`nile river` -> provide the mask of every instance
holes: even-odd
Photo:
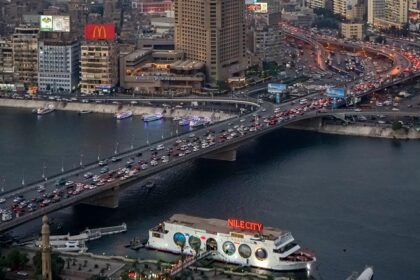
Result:
[[[50,216],[63,227],[59,233],[77,233],[85,228],[128,223],[128,232],[122,235],[106,237],[88,244],[89,250],[96,253],[128,255],[144,258],[174,259],[172,255],[143,250],[136,252],[124,247],[133,237],[146,237],[148,229],[175,213],[181,213],[225,219],[230,216],[259,221],[266,225],[290,230],[301,245],[315,251],[318,261],[313,273],[316,279],[344,279],[354,271],[360,271],[367,265],[373,265],[376,279],[387,280],[420,280],[420,141],[400,141],[328,135],[288,130],[280,130],[243,145],[239,151],[237,161],[232,163],[206,160],[196,160],[154,177],[157,186],[150,194],[142,191],[139,182],[120,194],[120,208],[106,209],[81,205],[64,209]],[[138,117],[118,122],[111,115],[93,114],[80,116],[70,112],[56,112],[39,118],[27,110],[6,109],[0,108],[0,182],[6,190],[19,187],[23,178],[28,182],[40,178],[43,171],[49,174],[78,165],[81,160],[85,162],[122,150],[152,142],[176,133],[176,123],[167,120],[146,126]],[[40,221],[35,221],[14,230],[15,235],[34,235],[40,230]]]

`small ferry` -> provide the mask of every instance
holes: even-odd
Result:
[[[117,119],[118,120],[126,119],[127,118],[132,117],[133,113],[130,111],[123,111],[121,112],[117,112],[115,115],[115,116]]]
[[[50,245],[53,250],[53,251],[66,252],[85,252],[89,249],[86,246],[84,241],[79,241],[75,240],[71,241],[61,240],[50,240]],[[42,244],[40,240],[35,242],[35,247],[41,247]],[[29,245],[30,248],[34,245]]]
[[[210,123],[210,120],[208,118],[200,117],[195,117],[191,120],[190,121],[189,126],[192,127],[199,127],[204,126]]]
[[[157,114],[150,114],[143,116],[143,121],[145,122],[149,122],[159,120],[163,118],[163,115],[159,113],[155,113]]]
[[[39,115],[44,115],[50,113],[54,111],[54,105],[50,104],[48,106],[44,107],[38,108],[36,112],[38,116]]]
[[[181,126],[189,126],[190,124],[190,119],[188,118],[184,118],[180,120],[178,124]]]
[[[146,245],[148,248],[165,251],[177,254],[197,255],[208,254],[215,260],[235,264],[279,271],[310,270],[312,265],[316,260],[314,254],[301,248],[295,241],[291,232],[271,227],[264,227],[261,223],[235,219],[224,220],[203,218],[181,214],[175,214],[169,219],[149,230],[149,238]]]

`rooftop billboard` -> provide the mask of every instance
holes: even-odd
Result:
[[[340,98],[344,98],[345,96],[346,91],[345,88],[339,88],[331,87],[326,90],[326,95],[329,97]]]
[[[86,24],[85,27],[85,38],[89,40],[115,40],[115,27],[114,23],[111,23],[107,24]]]
[[[40,18],[40,31],[47,32],[70,32],[70,17],[68,16],[61,16],[41,15]]]
[[[246,9],[248,12],[257,13],[267,13],[268,11],[268,5],[269,4],[265,3],[256,2],[251,4],[246,4]]]
[[[267,88],[268,93],[274,94],[277,93],[282,93],[287,87],[287,85],[285,84],[269,83],[268,86],[268,90]]]

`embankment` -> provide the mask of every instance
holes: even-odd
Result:
[[[287,128],[294,129],[311,131],[315,131],[321,133],[334,134],[356,136],[373,137],[377,138],[400,139],[420,139],[420,132],[419,132],[412,128],[408,129],[404,128],[398,130],[394,130],[390,127],[377,124],[373,124],[369,123],[363,124],[358,123],[356,124],[351,124],[344,125],[327,123],[321,119],[314,119],[310,120],[306,120],[287,126]]]
[[[83,110],[99,113],[105,113],[114,114],[119,111],[132,111],[134,115],[142,115],[161,112],[164,109],[157,107],[127,104],[114,104],[92,103],[71,102],[57,101],[10,99],[0,99],[0,107],[26,108],[30,109],[34,109],[47,106],[51,103],[56,110],[71,111],[79,112]],[[177,108],[173,110],[167,110],[165,117],[197,115],[211,118],[215,120],[225,120],[234,117],[233,114],[222,112],[214,112],[203,110],[198,110],[194,109],[192,110]]]

